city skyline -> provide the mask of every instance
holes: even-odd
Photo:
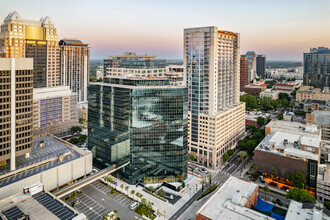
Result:
[[[79,38],[91,46],[91,59],[101,59],[111,55],[117,55],[127,51],[135,51],[140,54],[149,54],[156,55],[160,58],[173,59],[183,59],[182,33],[184,28],[207,26],[217,26],[223,30],[230,30],[241,34],[241,55],[251,50],[259,54],[265,54],[268,60],[285,61],[283,60],[298,61],[303,61],[303,52],[307,52],[310,48],[322,46],[329,47],[330,32],[326,27],[330,18],[327,9],[330,5],[329,1],[322,0],[314,1],[261,1],[257,0],[249,2],[239,0],[231,2],[219,1],[207,1],[201,2],[193,1],[194,5],[187,1],[176,2],[172,1],[127,1],[123,2],[101,1],[90,2],[86,1],[58,1],[55,5],[45,1],[34,0],[28,2],[17,0],[3,2],[0,11],[0,18],[1,22],[10,12],[17,11],[24,19],[33,20],[38,20],[42,17],[49,16],[57,28],[59,39],[68,38]]]

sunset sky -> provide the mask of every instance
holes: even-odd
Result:
[[[104,58],[109,55],[117,55],[127,51],[135,51],[139,53],[157,55],[161,58],[182,59],[183,53],[183,28],[207,26],[216,26],[220,29],[240,33],[241,39],[241,54],[253,49],[258,54],[265,54],[268,60],[285,60],[302,61],[303,52],[307,52],[309,48],[321,46],[330,47],[330,0],[212,0],[124,0],[120,1],[102,0],[0,0],[0,21],[1,24],[8,13],[16,10],[23,19],[37,20],[48,15],[54,22],[60,39],[67,37],[78,38],[91,46],[91,59]]]

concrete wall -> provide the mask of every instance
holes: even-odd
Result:
[[[92,154],[88,154],[83,157],[78,158],[74,160],[45,171],[29,177],[0,188],[0,200],[16,194],[23,192],[23,187],[33,184],[39,181],[43,183],[45,190],[51,190],[57,187],[65,184],[73,180],[83,176],[91,172],[92,170]]]

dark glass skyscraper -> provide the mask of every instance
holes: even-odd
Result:
[[[266,56],[264,55],[257,55],[257,59],[256,57],[257,63],[257,67],[256,72],[257,70],[257,75],[262,78],[265,78],[266,66]]]
[[[317,48],[310,49],[310,53],[304,53],[304,85],[309,86],[313,86],[317,88],[321,88],[328,87],[330,86],[330,49],[323,47],[320,47],[316,49]]]
[[[186,178],[187,174],[187,88],[169,85],[169,80],[163,79],[156,79],[125,77],[106,77],[103,83],[93,83],[89,85],[88,90],[89,111],[88,112],[89,123],[88,130],[89,146],[95,153],[96,160],[104,164],[120,164],[130,160],[130,164],[122,170],[121,175],[128,182],[132,184],[141,181],[148,183],[152,183],[165,181],[179,181]]]

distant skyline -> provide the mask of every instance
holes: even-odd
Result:
[[[330,47],[330,1],[326,0],[238,0],[226,1],[220,0],[216,1],[206,0],[202,1],[192,0],[138,0],[115,1],[97,0],[92,1],[82,0],[59,0],[55,1],[39,0],[0,0],[0,20],[1,24],[9,12],[17,11],[23,19],[37,20],[48,15],[54,23],[58,33],[59,39],[68,38],[77,38],[90,45],[91,49],[91,59],[102,59],[110,55],[119,55],[126,51],[134,51],[140,54],[147,54],[156,55],[160,58],[173,59],[183,59],[183,28],[206,26],[216,26],[220,29],[240,33],[241,55],[252,49],[258,54],[266,54],[267,60],[286,61],[303,61],[303,52],[308,52],[310,48],[322,46]]]

